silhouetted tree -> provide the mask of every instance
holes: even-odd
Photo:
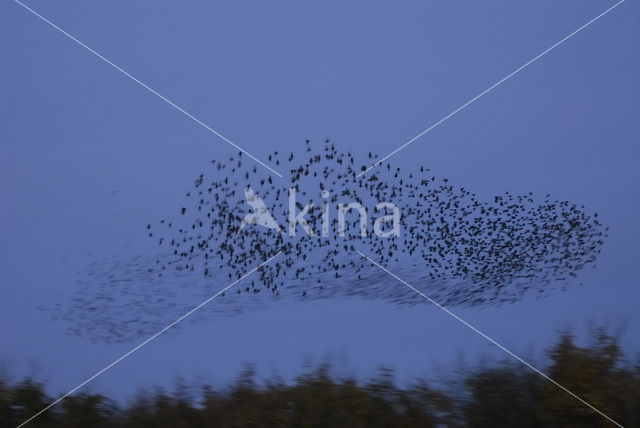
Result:
[[[523,366],[510,362],[466,373],[462,390],[447,393],[431,387],[425,380],[418,380],[405,389],[397,386],[392,368],[381,368],[375,376],[363,385],[353,378],[339,379],[332,375],[330,365],[322,365],[296,378],[292,385],[275,378],[261,386],[255,379],[255,370],[249,365],[229,388],[220,391],[205,385],[198,397],[193,397],[187,384],[170,394],[161,390],[139,394],[127,407],[119,408],[103,395],[82,393],[66,398],[58,405],[34,419],[28,426],[62,428],[87,427],[122,428],[179,427],[398,427],[610,427],[612,423],[555,385]],[[577,346],[571,334],[563,334],[549,353],[550,361],[547,371],[552,378],[624,426],[640,426],[640,366],[627,363],[617,340],[599,329],[593,335],[592,343],[585,347]],[[0,426],[15,427],[42,409],[53,400],[44,393],[43,385],[30,379],[14,384],[0,378]]]

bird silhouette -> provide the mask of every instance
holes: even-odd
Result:
[[[340,151],[328,139],[316,150],[307,139],[296,154],[284,155],[276,151],[268,156],[269,163],[288,167],[288,178],[281,180],[265,175],[239,153],[224,160],[211,160],[211,170],[199,173],[175,213],[162,213],[159,220],[145,222],[142,227],[151,239],[146,255],[95,260],[79,270],[77,291],[67,304],[55,306],[54,317],[69,322],[69,333],[99,341],[119,341],[132,339],[161,327],[282,250],[282,255],[260,268],[253,277],[196,314],[195,319],[207,319],[215,314],[232,315],[274,304],[296,304],[302,300],[351,297],[384,299],[399,305],[415,305],[425,300],[407,287],[399,287],[355,251],[361,251],[443,305],[485,305],[519,301],[526,293],[546,297],[552,290],[578,283],[579,271],[594,264],[607,235],[607,228],[581,205],[551,198],[550,193],[538,200],[532,192],[515,195],[505,191],[484,202],[466,187],[454,187],[447,178],[437,179],[425,165],[407,173],[385,161],[380,168],[360,177],[356,176],[366,165],[358,165],[352,153]],[[299,213],[307,208],[306,223],[294,223],[295,237],[287,233],[290,210],[289,189],[295,189],[294,212]],[[390,202],[398,209],[399,231],[393,234],[393,209],[375,207]],[[365,217],[355,208],[344,209],[341,226],[339,207],[356,202],[367,208]],[[367,153],[366,164],[377,161],[377,154]]]

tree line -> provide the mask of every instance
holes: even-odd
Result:
[[[68,397],[26,425],[33,427],[103,427],[107,428],[200,427],[607,427],[615,425],[560,388],[524,366],[507,360],[496,364],[466,369],[464,373],[450,374],[452,387],[436,387],[421,378],[402,388],[395,383],[393,370],[384,367],[370,380],[362,382],[355,379],[335,376],[329,364],[316,366],[289,383],[275,379],[259,384],[251,367],[244,370],[234,383],[223,389],[201,386],[168,392],[161,390],[140,394],[123,407],[102,394],[80,393]],[[574,336],[563,333],[548,353],[548,362],[545,372],[553,379],[625,427],[640,427],[640,363],[629,361],[623,353],[618,339],[600,330],[593,333],[591,342],[585,346],[577,346]],[[0,426],[15,427],[52,402],[43,384],[31,379],[12,382],[0,378]]]

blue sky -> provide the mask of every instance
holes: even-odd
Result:
[[[28,1],[27,5],[258,157],[300,147],[306,139],[319,142],[327,138],[366,161],[367,152],[388,153],[614,4],[608,1],[450,2],[244,2],[135,2]],[[175,207],[210,159],[228,157],[234,149],[12,1],[0,4],[0,287],[0,362],[14,375],[30,373],[49,381],[56,392],[69,390],[136,344],[100,345],[64,335],[65,325],[36,308],[65,298],[72,290],[76,274],[90,259],[149,252],[143,225]],[[585,286],[509,305],[455,310],[465,319],[516,352],[539,362],[559,329],[595,321],[625,328],[623,343],[637,352],[640,333],[637,278],[640,250],[638,217],[640,70],[640,8],[635,1],[626,2],[393,157],[394,163],[405,168],[424,166],[485,198],[504,191],[537,193],[584,204],[612,228],[596,268],[580,274]],[[349,370],[366,374],[379,364],[393,365],[405,379],[482,354],[502,357],[495,347],[428,303],[408,309],[374,301],[330,301],[267,309],[245,315],[185,326],[177,334],[161,337],[91,383],[90,389],[124,395],[143,385],[169,384],[175,375],[196,376],[222,384],[234,376],[244,362],[258,362],[263,373],[293,374],[307,357],[317,360],[330,353],[348,361]]]

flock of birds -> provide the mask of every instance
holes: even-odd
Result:
[[[55,316],[74,321],[69,332],[95,340],[123,341],[155,331],[281,251],[280,255],[200,310],[196,317],[207,318],[212,313],[237,313],[278,302],[284,304],[306,299],[350,297],[380,298],[405,306],[425,301],[422,297],[385,274],[356,252],[362,252],[443,305],[478,305],[517,301],[530,290],[544,296],[551,289],[575,282],[578,271],[587,266],[593,266],[608,231],[594,214],[586,214],[584,207],[565,201],[551,200],[549,195],[539,201],[533,194],[513,195],[507,192],[485,202],[467,189],[451,186],[446,179],[436,179],[424,166],[409,174],[387,162],[359,177],[365,166],[357,165],[352,153],[339,151],[329,140],[315,152],[308,141],[299,154],[272,153],[267,161],[290,174],[285,180],[268,174],[240,153],[223,161],[211,160],[211,171],[199,174],[176,210],[143,226],[156,255],[95,261],[81,272],[80,287],[71,304],[59,306]],[[243,218],[252,210],[244,196],[248,186],[266,205],[282,230],[249,224],[241,228]],[[379,202],[393,203],[399,210],[399,232],[383,238],[373,232],[375,219],[391,213],[373,209]],[[297,224],[295,237],[288,234],[289,188],[295,188],[297,213],[308,203],[314,203],[306,217],[313,236]],[[360,213],[356,210],[346,212],[344,233],[340,233],[336,205],[357,202],[367,208],[366,233],[362,234]],[[389,216],[382,224],[387,233],[392,226]],[[369,152],[368,165],[376,161],[376,156]]]

